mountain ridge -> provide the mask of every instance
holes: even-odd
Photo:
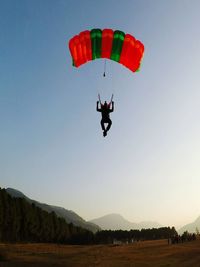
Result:
[[[138,229],[138,230],[150,228],[158,228],[163,226],[157,222],[147,221],[142,221],[138,223],[127,221],[122,215],[115,213],[108,214],[101,217],[97,218],[87,221],[73,211],[65,209],[65,208],[40,202],[29,198],[25,194],[18,190],[11,188],[6,188],[6,191],[13,197],[21,198],[25,198],[29,203],[33,203],[37,206],[45,210],[46,211],[50,212],[54,211],[59,217],[63,217],[67,223],[73,223],[74,225],[82,227],[94,232],[101,230],[125,230]],[[200,215],[195,221],[185,225],[178,230],[178,233],[181,234],[186,231],[193,233],[200,231]]]
[[[188,231],[190,233],[196,233],[198,230],[200,233],[200,216],[198,216],[196,220],[192,222],[185,225],[178,230],[178,233],[181,234],[182,234],[186,231]]]
[[[85,221],[85,220],[73,211],[72,210],[68,210],[62,207],[51,205],[44,203],[31,199],[25,195],[25,194],[18,190],[11,188],[6,188],[6,192],[10,194],[12,197],[21,198],[25,198],[28,202],[32,204],[32,203],[44,210],[50,213],[51,211],[55,212],[57,216],[64,218],[67,223],[72,223],[77,226],[79,226],[86,229],[91,231],[95,233],[96,232],[100,230],[101,230],[99,226],[93,223]]]
[[[131,222],[125,219],[122,215],[115,213],[111,213],[95,219],[89,221],[96,224],[100,226],[102,230],[127,230],[136,229],[140,230],[146,228],[157,228],[162,227],[162,225],[156,222],[148,221],[143,221],[139,223]]]

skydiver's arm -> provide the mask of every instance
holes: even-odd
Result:
[[[96,110],[96,111],[101,112],[101,109],[99,109],[99,101],[97,101]]]
[[[114,101],[112,101],[112,109],[111,107],[110,112],[113,112],[114,110]]]

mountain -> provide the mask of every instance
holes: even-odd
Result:
[[[35,205],[48,212],[51,213],[52,211],[56,213],[57,216],[62,217],[66,220],[67,223],[72,223],[77,226],[87,229],[93,232],[97,232],[97,231],[101,230],[99,226],[95,225],[94,223],[85,221],[84,219],[74,212],[61,207],[50,205],[43,203],[41,203],[35,200],[33,200],[29,198],[21,192],[15,189],[11,188],[7,188],[6,190],[12,197],[19,198],[24,198],[30,203],[34,203]]]
[[[102,217],[95,219],[91,220],[90,222],[97,224],[102,230],[124,230],[139,229],[137,230],[152,228],[158,228],[162,226],[159,223],[155,222],[145,221],[138,223],[130,222],[122,217],[121,215],[117,214],[109,214]]]
[[[195,221],[191,223],[184,226],[178,230],[178,232],[180,235],[184,233],[186,231],[188,231],[190,233],[196,233],[197,228],[200,233],[200,215]]]

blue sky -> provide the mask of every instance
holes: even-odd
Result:
[[[199,0],[149,0],[97,1],[87,0],[83,1],[59,0],[28,1],[0,0],[0,7],[0,171],[0,187],[12,187],[20,190],[30,197],[46,203],[57,205],[73,210],[85,219],[89,220],[110,213],[119,213],[131,221],[153,220],[165,225],[174,225],[178,227],[196,219],[200,214],[200,200],[199,196],[200,180],[199,152],[200,148],[200,109],[199,105],[200,93],[199,87],[200,83],[200,38],[199,31],[200,19],[199,14],[200,4]],[[107,28],[120,29],[133,35],[145,44],[145,53],[140,73],[134,73],[114,62],[107,60],[107,76],[102,77],[104,62],[100,60],[93,61],[77,69],[72,66],[68,46],[69,39],[83,30],[94,28]],[[103,100],[109,98],[114,93],[115,111],[112,115],[113,125],[107,137],[103,139],[100,127],[100,114],[95,111],[97,95],[100,91]]]

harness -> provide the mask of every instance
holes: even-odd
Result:
[[[109,109],[110,107],[110,106],[113,100],[114,95],[112,93],[111,99],[108,105]],[[100,94],[98,94],[98,98],[102,108],[103,105],[101,101]]]

